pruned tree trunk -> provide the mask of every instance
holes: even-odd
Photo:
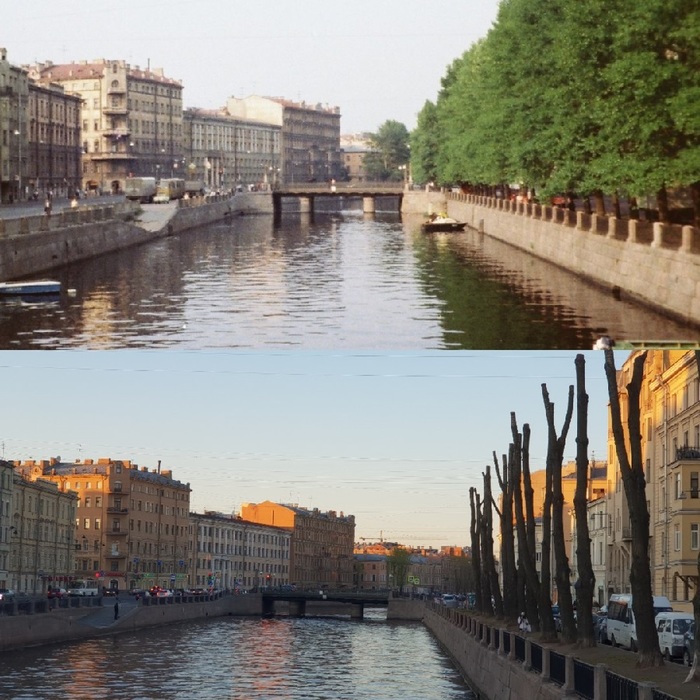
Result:
[[[480,550],[480,521],[478,517],[478,493],[476,489],[472,487],[469,491],[470,497],[470,506],[471,516],[470,529],[472,556],[472,565],[474,577],[475,595],[475,607],[480,612],[484,612],[482,585],[481,557]]]
[[[599,216],[603,217],[606,216],[606,210],[604,196],[602,190],[594,190],[593,194],[595,205],[595,213]]]
[[[669,216],[668,197],[666,188],[663,185],[657,192],[656,196],[659,219],[661,222],[668,223],[670,218]]]
[[[578,575],[578,580],[575,584],[577,607],[577,626],[578,640],[581,646],[588,647],[596,645],[592,613],[592,605],[595,583],[595,578],[592,565],[588,519],[588,481],[589,473],[588,450],[589,441],[587,429],[588,419],[588,396],[585,383],[585,357],[581,354],[577,354],[575,359],[577,408],[576,463],[576,489],[574,497],[574,504],[576,528],[576,556]]]
[[[646,498],[644,467],[641,448],[642,440],[640,422],[640,394],[647,351],[634,355],[632,377],[626,387],[627,395],[627,419],[629,446],[628,454],[621,414],[620,399],[613,350],[605,350],[605,366],[610,404],[610,416],[615,447],[630,515],[632,540],[630,581],[636,625],[638,654],[637,667],[663,666],[663,659],[660,653],[653,605],[651,573],[649,554],[649,515]]]
[[[536,553],[531,547],[528,539],[523,506],[523,490],[521,477],[522,461],[522,437],[517,430],[517,424],[514,413],[511,413],[511,428],[513,436],[513,443],[510,462],[511,470],[511,476],[514,486],[514,505],[518,546],[518,563],[524,574],[526,584],[525,603],[524,608],[534,629],[539,629],[539,618],[537,614],[537,604],[540,594],[540,584],[537,573],[536,564]]]
[[[573,386],[569,387],[567,410],[561,433],[557,436],[554,420],[554,405],[549,399],[546,384],[542,384],[542,392],[548,429],[547,471],[551,473],[552,493],[552,540],[555,558],[555,579],[557,586],[558,600],[562,626],[562,637],[565,642],[572,643],[576,638],[576,631],[571,590],[570,569],[566,552],[563,523],[563,512],[564,500],[561,481],[564,449],[573,412]]]
[[[484,525],[482,535],[484,568],[489,579],[491,595],[493,599],[494,612],[497,617],[503,617],[504,612],[503,607],[503,600],[500,589],[494,557],[493,528],[492,499],[490,466],[486,466],[486,471],[483,475],[484,489],[483,517]]]
[[[515,544],[513,524],[514,520],[513,507],[513,486],[508,476],[508,463],[506,455],[503,455],[503,472],[501,476],[495,451],[493,455],[495,470],[502,494],[500,518],[501,540],[501,562],[504,611],[506,618],[515,620],[520,611],[518,607],[517,580],[517,571],[515,559]]]

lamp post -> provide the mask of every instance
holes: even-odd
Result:
[[[21,121],[20,123],[20,128],[15,130],[14,129],[14,134],[18,139],[18,164],[17,183],[18,181],[17,197],[18,201],[21,201],[22,185],[22,149],[21,126]]]

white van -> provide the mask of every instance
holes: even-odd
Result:
[[[608,606],[607,629],[607,638],[613,646],[621,646],[636,652],[637,646],[636,624],[633,609],[631,594],[612,594]],[[653,596],[654,615],[664,612],[672,612],[672,607],[667,597],[663,596]]]
[[[694,618],[692,614],[680,612],[664,612],[656,615],[656,623],[660,650],[666,661],[676,658],[682,658],[684,651],[684,636],[689,630]]]

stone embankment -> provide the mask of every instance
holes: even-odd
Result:
[[[616,297],[627,297],[694,328],[700,328],[700,232],[692,226],[675,226],[652,222],[601,217],[581,211],[569,211],[561,208],[458,193],[447,193],[446,198],[449,215],[484,233],[557,265],[609,290]]]
[[[0,219],[0,281],[14,280],[47,272],[54,268],[130,247],[161,237],[175,234],[236,216],[251,214],[272,214],[272,197],[263,193],[239,193],[231,197],[215,197],[189,199],[162,205],[141,205],[125,201],[116,205],[79,207],[54,214],[6,220]]]
[[[262,612],[262,601],[259,595],[237,595],[218,593],[210,597],[200,597],[186,596],[135,600],[132,596],[124,595],[119,597],[119,617],[115,620],[114,605],[116,599],[109,597],[87,601],[69,598],[64,600],[51,609],[23,610],[18,606],[9,614],[3,614],[0,624],[0,652],[26,647],[79,640],[190,620],[227,616],[260,616]],[[88,607],[80,603],[92,602]]]

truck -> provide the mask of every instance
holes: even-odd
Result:
[[[205,183],[200,180],[185,180],[185,190],[189,197],[203,196],[206,191]]]
[[[99,596],[100,588],[96,581],[91,579],[78,579],[70,582],[67,589],[68,596],[78,597]]]
[[[157,190],[153,201],[156,203],[166,203],[170,201],[183,198],[185,191],[185,180],[178,178],[161,178],[157,186]]]
[[[133,177],[126,178],[124,190],[127,199],[144,203],[151,203],[156,194],[157,188],[156,178],[152,177]]]

